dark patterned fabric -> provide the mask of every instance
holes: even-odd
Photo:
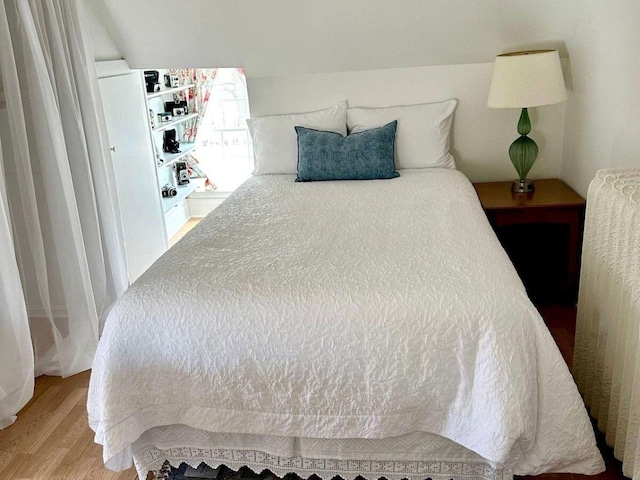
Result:
[[[221,466],[216,480],[281,480],[268,470],[258,473],[253,472],[250,468],[244,467],[236,471],[230,469],[223,465]],[[189,480],[189,477],[184,477],[188,466],[186,463],[182,463],[178,468],[171,467],[166,463],[166,467],[170,469],[166,478],[170,480]],[[282,480],[303,480],[301,477],[293,473],[284,476]],[[313,475],[308,480],[321,480],[319,476]],[[156,474],[156,478],[162,480],[162,475]],[[365,480],[364,478],[356,480]],[[336,477],[335,480],[341,479]]]
[[[279,480],[281,479],[268,470],[258,473],[253,472],[250,468],[244,467],[236,471],[230,469],[222,465],[218,474],[216,480]],[[188,464],[182,463],[179,468],[170,467],[167,462],[163,468],[167,476],[164,476],[156,471],[156,478],[161,480],[164,478],[171,480],[190,480],[184,475]],[[294,473],[290,473],[283,477],[282,480],[307,480],[300,477]],[[313,475],[308,480],[323,480],[316,475]],[[343,480],[338,475],[331,480]],[[367,480],[363,477],[358,477],[354,480]],[[386,480],[383,476],[378,480]],[[431,480],[429,477],[424,480]]]

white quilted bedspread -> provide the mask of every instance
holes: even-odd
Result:
[[[470,182],[456,170],[429,169],[417,171],[405,170],[394,180],[294,183],[292,175],[253,177],[138,279],[113,308],[105,326],[94,363],[88,400],[89,420],[109,468],[120,469],[131,465],[131,445],[144,431],[159,425],[183,424],[209,431],[316,438],[383,438],[422,430],[441,435],[518,474],[537,474],[545,471],[595,473],[603,469],[583,403],[562,357],[485,218]]]

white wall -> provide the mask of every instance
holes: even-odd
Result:
[[[562,48],[562,40],[572,34],[585,6],[585,0],[270,0],[190,0],[186,2],[147,0],[89,0],[101,9],[101,19],[107,27],[119,50],[133,68],[192,67],[244,67],[248,77],[279,76],[292,74],[366,70],[418,66],[491,62],[496,54],[508,49],[540,45]]]
[[[569,93],[566,112],[564,158],[560,177],[584,196],[590,181],[597,170],[603,168],[640,167],[640,135],[638,131],[638,120],[640,113],[640,3],[636,0],[617,0],[613,2],[589,0],[575,35],[567,41],[570,58],[573,88]]]
[[[85,10],[88,23],[88,28],[94,53],[94,57],[96,61],[100,61],[119,60],[123,58],[110,33],[106,28],[110,23],[107,18],[108,12],[104,9],[104,5],[99,1],[85,0]]]
[[[493,63],[421,67],[368,71],[248,78],[248,86],[252,116],[292,112],[302,112],[323,108],[346,98],[351,106],[390,106],[439,101],[450,98],[457,98],[459,102],[454,119],[452,142],[452,149],[459,168],[473,181],[513,180],[517,175],[508,156],[508,147],[518,136],[516,127],[520,111],[515,109],[490,109],[486,105]],[[564,122],[564,104],[529,110],[533,126],[532,136],[540,147],[540,154],[529,178],[543,178],[558,177],[560,173]]]

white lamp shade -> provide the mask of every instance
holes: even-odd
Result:
[[[555,104],[566,100],[566,91],[559,56],[557,50],[537,50],[502,54],[496,57],[488,101],[488,106],[492,108],[519,108],[532,107]]]

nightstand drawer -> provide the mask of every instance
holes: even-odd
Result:
[[[556,208],[534,207],[525,209],[492,210],[486,211],[487,216],[494,227],[498,226],[524,224],[541,223],[570,223],[577,222],[581,223],[584,215],[584,207]]]

